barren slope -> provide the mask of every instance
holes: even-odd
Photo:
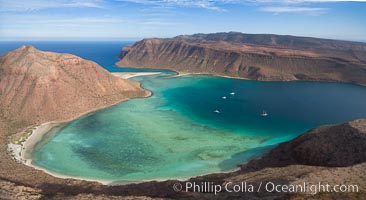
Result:
[[[201,73],[247,78],[255,80],[276,81],[301,80],[334,81],[366,84],[366,44],[357,42],[340,41],[314,38],[260,34],[246,34],[230,32],[231,33],[202,34],[188,35],[167,39],[145,39],[135,43],[134,45],[125,47],[119,55],[121,59],[117,64],[119,66],[126,66],[133,67],[169,69],[180,72]]]
[[[139,83],[128,80],[123,80],[113,76],[97,64],[69,54],[62,54],[40,51],[30,46],[24,46],[14,51],[6,54],[0,57],[0,106],[3,116],[7,118],[22,121],[27,124],[48,121],[72,118],[82,113],[97,109],[130,98],[142,96],[146,96],[147,92],[139,87]]]
[[[95,63],[73,55],[40,51],[30,46],[25,46],[0,56],[0,199],[27,199],[38,198],[40,190],[30,189],[44,186],[51,189],[53,184],[59,184],[63,186],[70,184],[81,187],[98,186],[99,184],[82,181],[75,181],[68,179],[55,178],[41,171],[37,170],[15,161],[6,149],[9,142],[9,136],[24,130],[27,126],[55,120],[69,120],[91,111],[103,108],[130,98],[147,96],[151,93],[141,88],[138,82],[127,80],[123,80],[112,75]]]

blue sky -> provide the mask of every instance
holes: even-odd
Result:
[[[0,40],[121,40],[138,39],[148,37],[170,37],[183,34],[237,31],[248,33],[270,33],[351,40],[366,41],[366,0],[351,1],[333,0],[195,0],[65,0],[56,0],[52,1],[44,0],[0,0]]]

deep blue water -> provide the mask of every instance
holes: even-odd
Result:
[[[73,54],[86,59],[94,61],[106,69],[111,72],[142,71],[138,69],[118,68],[113,64],[118,61],[117,57],[123,46],[130,45],[134,43],[134,41],[124,41],[120,42],[116,41],[101,41],[97,42],[93,41],[82,41],[80,42],[74,41],[19,41],[12,42],[0,42],[0,55],[5,53],[16,49],[24,45],[31,45],[35,47],[40,50],[47,51],[51,51],[61,53],[68,53]]]
[[[366,117],[366,87],[349,84],[333,83],[305,82],[303,81],[287,82],[263,82],[221,78],[195,75],[190,78],[191,84],[184,86],[186,87],[173,88],[163,91],[164,97],[170,102],[169,106],[174,108],[178,112],[187,112],[194,120],[203,123],[207,123],[217,128],[224,128],[229,131],[239,133],[245,132],[252,135],[297,135],[319,125],[333,123],[337,123],[359,118]],[[264,110],[270,115],[264,119],[259,113]],[[215,109],[220,111],[219,117],[214,113],[211,112]],[[234,96],[230,96],[229,92],[235,92]],[[227,99],[221,99],[224,95]]]

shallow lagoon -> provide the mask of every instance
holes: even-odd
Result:
[[[297,82],[258,82],[199,75],[193,75],[173,78],[165,75],[159,76],[135,77],[136,80],[142,81],[144,87],[155,92],[153,97],[141,99],[135,99],[82,117],[69,123],[60,130],[46,136],[33,153],[34,164],[53,172],[71,176],[94,179],[133,181],[152,179],[185,177],[233,169],[240,163],[246,162],[250,158],[261,155],[266,151],[282,141],[286,141],[318,125],[347,121],[352,119],[366,117],[366,88],[349,84]],[[0,54],[27,44],[33,45],[41,50],[70,53],[95,61],[106,69],[113,72],[138,71],[146,71],[141,69],[119,68],[114,66],[119,51],[125,44],[133,44],[135,41],[125,42],[68,42],[36,41],[22,42],[0,42]],[[265,119],[259,115],[264,109],[270,114]],[[235,96],[231,96],[229,92],[236,92]],[[221,114],[213,113],[217,109]],[[228,96],[225,100],[221,96]]]
[[[32,155],[33,163],[50,171],[66,175],[92,179],[120,181],[135,181],[172,178],[181,178],[234,169],[237,165],[262,154],[278,143],[289,140],[310,129],[322,124],[342,122],[357,118],[366,117],[366,88],[350,84],[299,82],[262,82],[232,79],[201,75],[174,76],[169,74],[133,78],[142,82],[143,87],[153,91],[154,95],[148,98],[134,99],[82,117],[69,123],[59,131],[39,144]],[[260,117],[262,110],[267,110],[269,117]],[[219,114],[213,110],[220,110]],[[229,94],[235,91],[235,95]]]

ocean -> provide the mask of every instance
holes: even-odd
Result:
[[[135,77],[133,79],[141,82],[143,87],[153,92],[153,97],[134,99],[84,116],[69,123],[61,129],[51,134],[38,144],[32,155],[34,164],[53,172],[70,176],[91,179],[117,181],[135,181],[182,178],[235,169],[238,165],[261,155],[280,143],[291,139],[319,125],[344,122],[354,119],[366,117],[366,87],[351,84],[308,82],[301,81],[289,82],[263,82],[225,78],[205,75],[195,75],[175,76],[173,72],[163,71],[159,75]],[[110,71],[147,71],[144,69],[118,68],[114,66],[119,52],[123,46],[134,42],[37,42],[32,44],[42,50],[71,53],[96,62]],[[1,53],[19,47],[23,43],[1,43]],[[260,116],[264,110],[268,113],[267,117]]]

